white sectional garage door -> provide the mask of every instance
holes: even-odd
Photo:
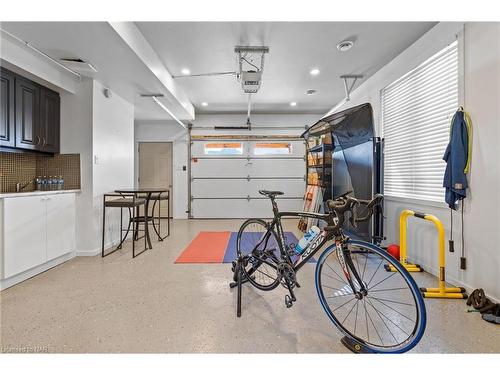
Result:
[[[259,139],[254,137],[250,140],[224,138],[210,139],[193,139],[191,150],[191,217],[196,218],[233,218],[272,217],[272,211],[269,199],[260,195],[258,191],[262,189],[283,191],[285,195],[277,201],[281,210],[302,210],[303,196],[305,189],[305,146],[303,141],[295,138],[291,139],[273,139],[265,138]]]

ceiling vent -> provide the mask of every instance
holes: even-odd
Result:
[[[341,41],[337,46],[337,49],[341,52],[345,52],[352,48],[354,44],[352,41],[346,40],[345,41]]]
[[[90,62],[82,60],[83,59],[77,58],[61,58],[59,61],[64,65],[69,68],[83,75],[92,75],[97,72],[97,70]]]

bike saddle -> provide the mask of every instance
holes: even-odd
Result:
[[[284,193],[280,191],[273,191],[263,190],[259,190],[259,193],[262,195],[264,195],[270,198],[273,198],[277,196],[283,195]]]

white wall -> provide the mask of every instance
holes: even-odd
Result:
[[[135,139],[136,143],[135,152],[136,156],[135,171],[135,180],[137,184],[138,172],[138,142],[173,142],[173,214],[175,219],[186,219],[188,206],[188,172],[182,170],[183,166],[188,166],[189,160],[188,156],[187,131],[174,121],[136,122],[135,127]],[[252,118],[252,134],[275,134],[300,135],[305,129],[305,125],[311,125],[321,117],[320,115],[300,114],[293,115],[277,114],[254,114]],[[246,122],[246,114],[216,114],[212,115],[198,115],[193,124],[192,135],[211,134],[244,134],[248,135],[248,131],[224,130],[214,131],[213,126],[243,126]],[[277,127],[271,130],[266,127]]]
[[[498,145],[500,141],[499,121],[500,85],[500,23],[467,23],[465,27],[464,50],[464,81],[462,99],[465,108],[471,115],[474,130],[471,172],[469,176],[470,188],[469,195],[465,207],[465,225],[467,270],[463,271],[459,268],[460,247],[459,232],[459,213],[455,214],[454,229],[455,253],[447,253],[447,280],[453,283],[470,288],[483,288],[493,298],[500,300],[500,252],[497,247],[500,240],[500,169]],[[381,135],[380,114],[380,90],[415,67],[454,40],[463,27],[461,23],[440,23],[432,29],[396,58],[363,83],[352,93],[350,102],[338,104],[331,112],[366,102],[370,102],[373,107],[377,134]],[[416,219],[409,219],[408,244],[410,257],[429,271],[437,275],[437,236],[432,224]],[[444,224],[448,235],[450,224],[449,211],[444,204],[392,199],[388,198],[385,205],[385,232],[388,243],[399,242],[399,214],[404,208],[436,215]]]
[[[106,98],[103,93],[105,87],[100,82],[93,80],[93,126],[92,137],[93,183],[94,229],[95,237],[100,239],[102,234],[102,202],[103,194],[111,192],[118,188],[127,188],[134,187],[134,106],[114,93],[110,98]],[[107,209],[106,228],[106,244],[115,243],[119,240],[119,209]]]
[[[102,230],[102,197],[104,193],[111,192],[115,189],[134,186],[134,106],[116,94],[108,99],[103,94],[104,85],[94,80],[84,79],[77,87],[74,94],[61,92],[61,153],[80,153],[81,172],[81,192],[76,198],[77,251],[77,255],[94,255],[100,251]],[[119,210],[107,210],[106,237],[106,247],[119,240]]]
[[[93,81],[90,79],[84,79],[77,87],[74,93],[61,92],[61,153],[80,153],[81,193],[76,195],[76,224],[77,228],[76,235],[76,244],[77,252],[88,252],[96,249],[96,236],[93,232],[94,225],[93,218],[93,181],[92,158],[92,111]]]

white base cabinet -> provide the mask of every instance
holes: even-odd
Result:
[[[75,198],[74,194],[62,194],[47,198],[47,215],[46,260],[49,261],[75,250]]]
[[[2,278],[6,279],[51,261],[64,255],[75,251],[75,193],[59,194],[21,197],[3,198],[3,205],[2,220],[3,226],[3,273]]]

